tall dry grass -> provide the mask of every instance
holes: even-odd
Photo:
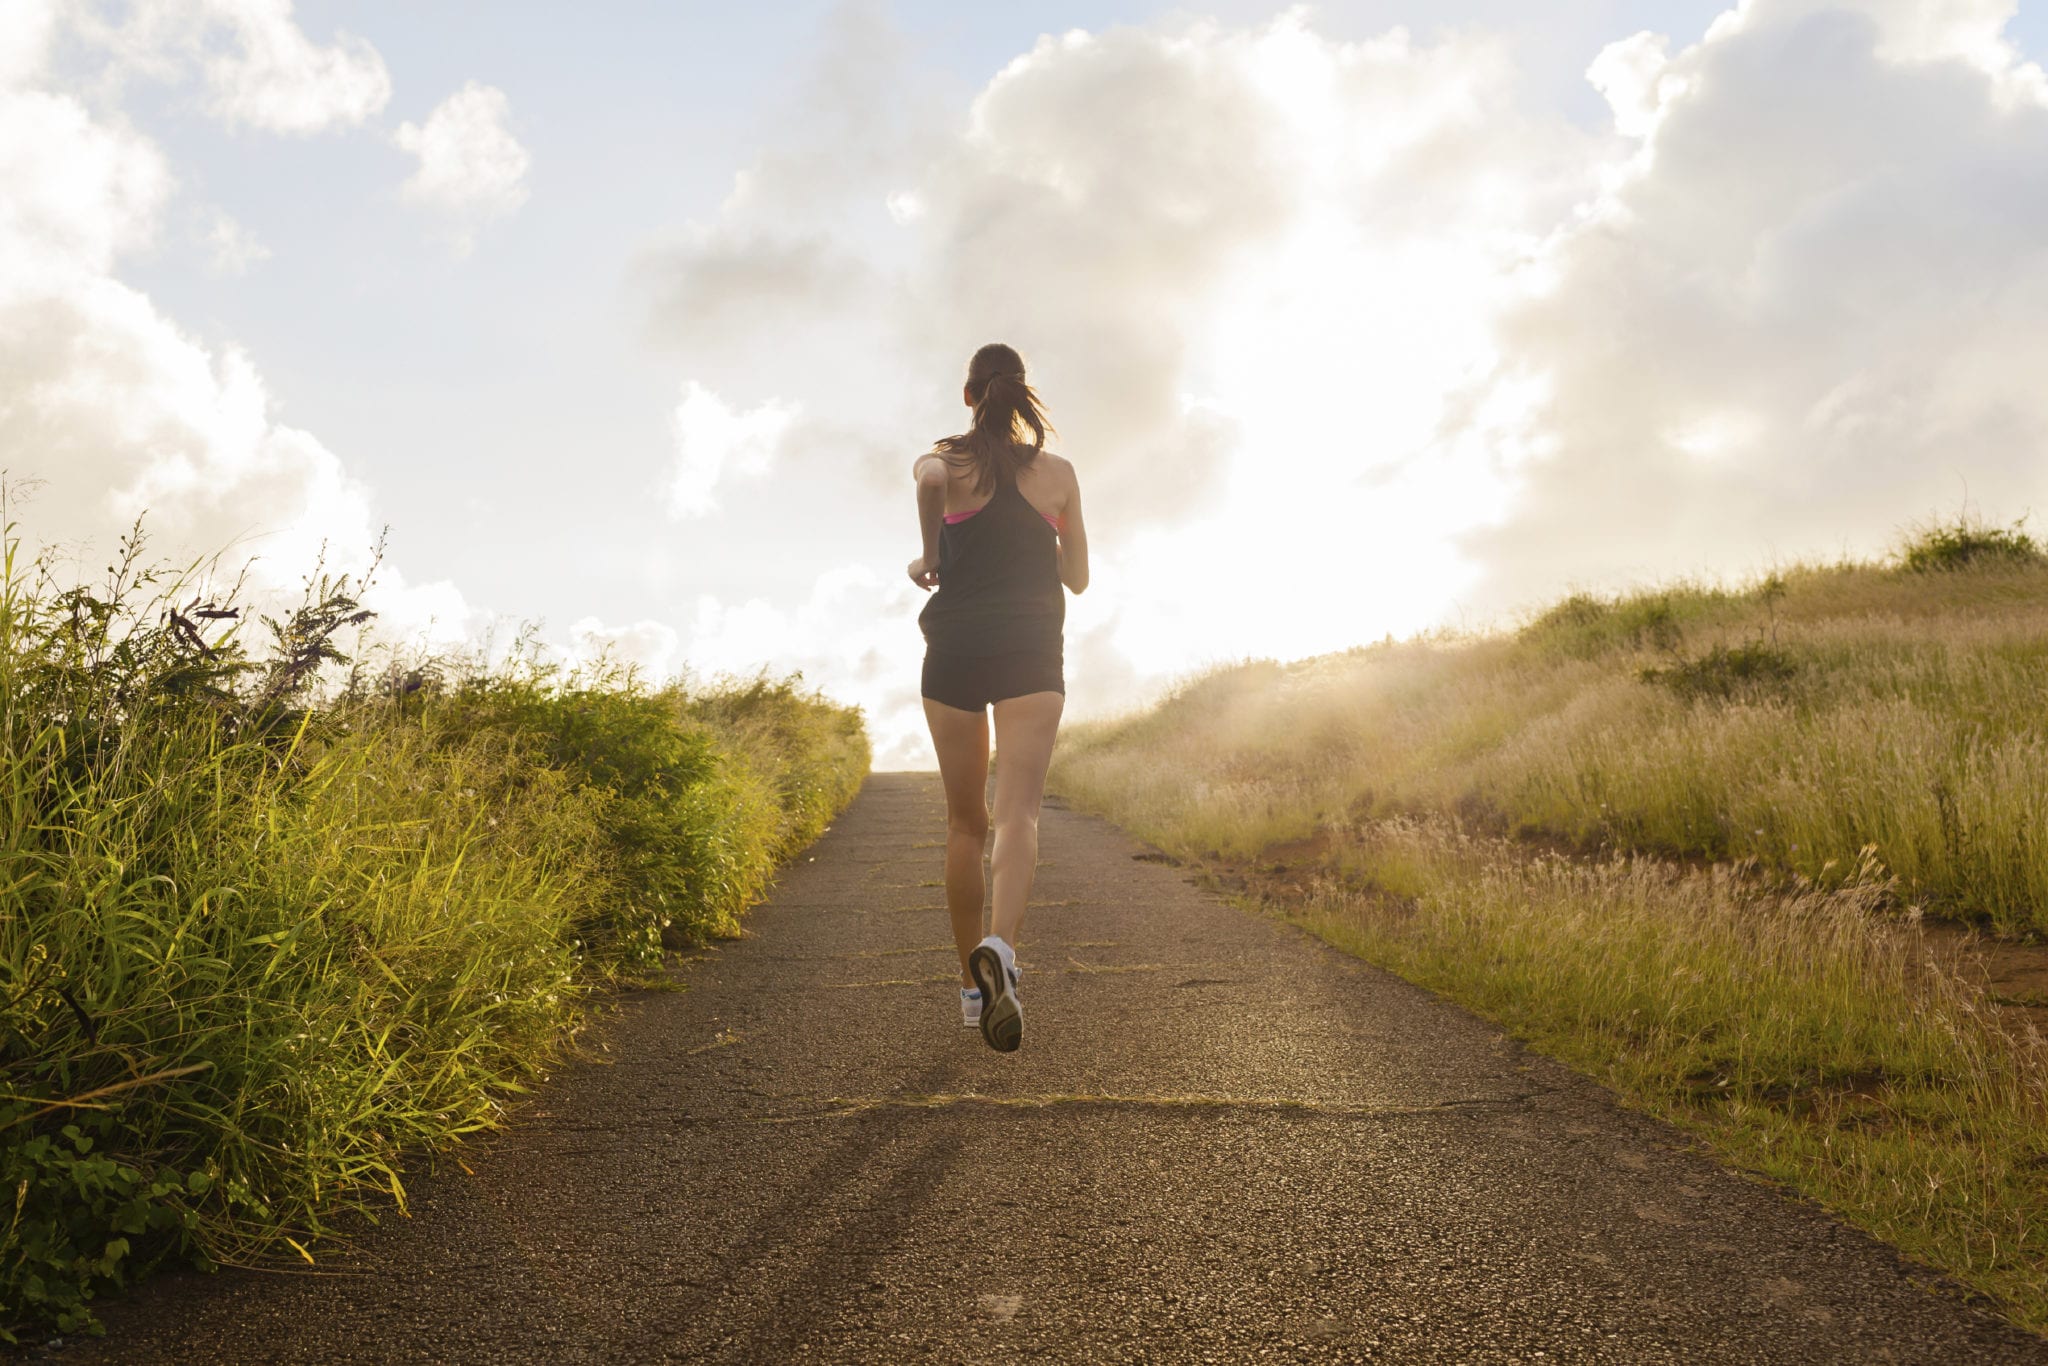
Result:
[[[1072,797],[1109,802],[1146,834],[1217,855],[1244,856],[1336,821],[1452,810],[1477,828],[1560,841],[1584,851],[1635,850],[1705,860],[1753,859],[1763,868],[1825,882],[1845,876],[1871,852],[1905,899],[1934,913],[2019,933],[2048,928],[2048,564],[2032,558],[1929,574],[1871,565],[1789,569],[1743,591],[1681,586],[1614,600],[1574,597],[1511,634],[1372,647],[1287,665],[1254,662],[1198,678],[1153,713],[1073,733],[1058,760],[1058,782]]]

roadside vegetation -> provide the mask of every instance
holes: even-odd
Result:
[[[500,1122],[505,1102],[562,1057],[596,992],[653,976],[664,950],[732,934],[781,861],[814,839],[860,786],[870,756],[859,716],[785,680],[652,689],[614,668],[562,674],[527,649],[501,665],[451,658],[370,667],[345,652],[368,617],[350,580],[316,580],[297,611],[259,621],[195,591],[191,577],[148,569],[132,540],[103,584],[68,588],[22,557],[10,532],[0,590],[0,1208],[0,1337],[93,1329],[92,1298],[162,1263],[237,1264],[312,1256],[337,1216],[403,1204],[402,1162]]]
[[[1288,665],[1245,663],[1196,679],[1149,713],[1074,731],[1055,760],[1054,787],[1348,949],[1458,1000],[1707,1139],[1730,1161],[1782,1181],[2003,1302],[2020,1323],[2048,1329],[2048,1056],[2026,1000],[1987,991],[1975,939],[2038,940],[2048,928],[2048,560],[2024,530],[1962,521],[1915,530],[1886,563],[1788,567],[1741,588],[1684,584],[1612,598],[1574,595],[1512,632],[1376,646]]]

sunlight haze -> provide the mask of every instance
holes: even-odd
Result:
[[[291,585],[316,558],[358,569],[391,527],[379,606],[389,636],[474,641],[526,620],[570,656],[608,649],[657,676],[791,671],[866,712],[878,769],[931,766],[919,703],[912,458],[967,421],[959,393],[968,354],[997,339],[1021,351],[1083,485],[1095,569],[1066,619],[1072,715],[1121,712],[1215,660],[1298,657],[1442,627],[1482,628],[1565,591],[1884,550],[1903,523],[1964,504],[2010,522],[2048,495],[2048,76],[2048,8],[1997,0],[1752,0],[1706,3],[947,6],[935,3],[559,6],[199,0],[0,0],[0,451],[23,534],[92,563],[140,512],[165,553],[257,555],[259,583]]]

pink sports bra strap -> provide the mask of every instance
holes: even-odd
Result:
[[[963,522],[978,514],[983,508],[975,508],[964,511],[944,514],[945,523],[951,525]],[[1063,530],[1061,519],[1052,515],[1040,511],[1039,515],[1058,532]]]

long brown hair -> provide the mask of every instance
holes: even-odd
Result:
[[[970,361],[966,383],[967,395],[973,402],[973,420],[969,432],[940,439],[935,447],[953,470],[974,470],[976,493],[992,493],[999,479],[1013,482],[1044,448],[1046,435],[1051,428],[1038,397],[1026,381],[1023,360],[1013,348],[1003,343],[990,343],[977,350]]]

